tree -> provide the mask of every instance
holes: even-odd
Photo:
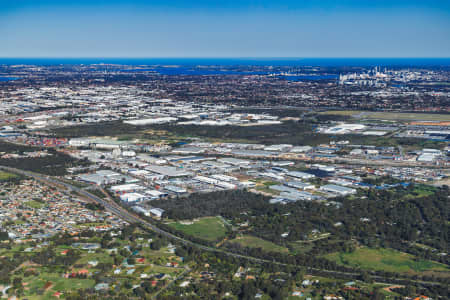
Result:
[[[150,245],[150,248],[153,250],[160,250],[162,246],[161,240],[157,239],[156,239],[152,241]]]
[[[127,289],[131,289],[132,287],[131,283],[129,281],[125,281],[124,284],[124,288]]]
[[[8,233],[4,231],[0,231],[0,241],[8,240],[9,238],[9,237]]]
[[[22,286],[22,278],[20,277],[15,277],[12,282],[13,288],[16,289],[21,288]]]

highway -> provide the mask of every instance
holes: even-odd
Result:
[[[84,189],[76,187],[72,185],[49,176],[10,167],[0,166],[0,170],[3,170],[33,178],[38,181],[60,188],[61,186],[65,187],[68,191],[73,191],[83,196],[92,201],[103,205],[105,209],[111,212],[120,218],[131,223],[136,223],[147,229],[151,230],[161,235],[170,239],[175,240],[185,245],[192,246],[205,251],[220,253],[228,256],[245,259],[257,263],[264,263],[275,264],[283,266],[300,267],[306,268],[307,271],[313,271],[325,273],[332,275],[337,275],[346,276],[353,279],[356,279],[360,277],[360,273],[353,273],[322,269],[306,266],[294,265],[243,255],[220,249],[199,244],[177,236],[169,232],[163,230],[133,214],[113,201],[108,201],[90,193]],[[433,286],[442,284],[436,282],[432,282],[416,280],[412,280],[405,278],[395,277],[390,280],[405,280]],[[372,278],[380,282],[392,284],[392,281],[388,281],[383,277],[371,274]]]

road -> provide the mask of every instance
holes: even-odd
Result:
[[[87,191],[56,179],[49,176],[10,167],[0,166],[0,169],[30,177],[41,182],[58,187],[64,186],[67,190],[76,192],[81,195],[92,201],[103,205],[105,209],[111,212],[122,219],[131,223],[135,223],[140,225],[170,239],[175,240],[185,245],[192,246],[205,251],[219,253],[233,257],[240,258],[258,263],[264,263],[275,264],[288,267],[303,267],[310,272],[320,272],[328,274],[332,276],[337,275],[346,276],[350,278],[356,279],[360,277],[360,273],[345,272],[316,268],[307,266],[293,265],[239,254],[220,249],[199,244],[185,239],[163,230],[148,222],[131,213],[113,201],[108,201],[90,193]],[[404,280],[409,280],[414,282],[433,286],[442,284],[435,282],[421,281],[404,278]],[[375,275],[371,275],[372,278],[381,282],[392,284],[392,281],[388,281],[383,277]],[[403,279],[399,277],[391,279],[394,280],[401,280]]]

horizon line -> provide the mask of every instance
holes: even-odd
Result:
[[[342,56],[316,57],[310,56],[300,57],[296,57],[258,56],[253,57],[249,56],[236,57],[232,56],[171,56],[167,57],[163,56],[136,57],[118,56],[108,56],[104,57],[98,56],[83,56],[79,57],[73,56],[39,56],[35,57],[31,56],[16,57],[10,56],[12,57],[6,56],[7,57],[0,56],[0,59],[253,59],[257,60],[262,59],[277,59],[281,60],[286,59],[450,59],[450,57],[415,56],[387,56],[383,57],[369,56]]]

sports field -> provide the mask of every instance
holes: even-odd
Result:
[[[216,241],[226,236],[227,229],[225,225],[219,217],[205,217],[191,221],[183,221],[171,223],[167,224],[170,226],[189,235],[210,241]]]
[[[346,253],[338,252],[325,255],[325,258],[336,262],[337,264],[361,268],[371,270],[380,270],[392,272],[407,273],[415,273],[429,271],[439,271],[450,272],[449,268],[443,264],[422,259],[418,259],[412,255],[391,249],[381,248],[377,249],[362,247],[350,253]]]

